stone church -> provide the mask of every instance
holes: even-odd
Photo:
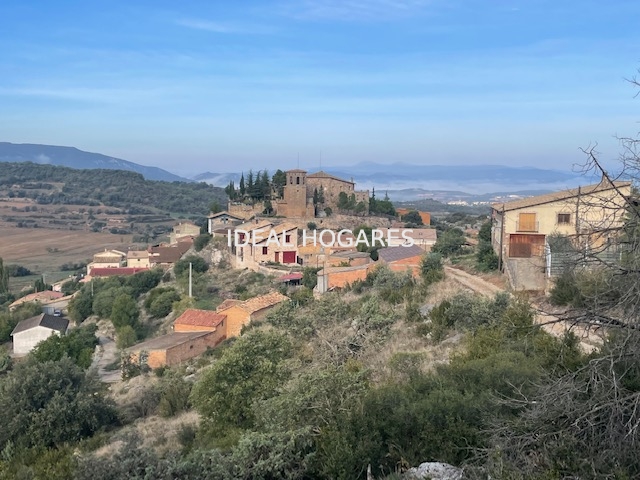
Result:
[[[274,206],[277,215],[292,218],[315,218],[317,209],[322,212],[326,207],[337,210],[340,192],[344,192],[349,197],[354,195],[356,203],[363,202],[368,213],[369,199],[369,194],[368,190],[355,191],[355,182],[342,179],[322,171],[310,174],[300,168],[286,171],[286,183],[283,198],[276,200]],[[319,195],[323,202],[314,206],[314,194]]]

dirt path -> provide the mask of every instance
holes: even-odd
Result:
[[[532,306],[539,312],[536,316],[534,321],[542,326],[549,333],[557,337],[562,337],[567,330],[571,330],[579,339],[581,348],[587,353],[589,353],[601,345],[603,340],[600,334],[584,327],[580,326],[571,325],[567,322],[559,321],[557,317],[540,311],[540,306],[532,301]],[[498,293],[507,291],[476,276],[449,266],[445,266],[445,272],[447,276],[466,288],[482,295],[489,297],[493,297]]]
[[[113,339],[105,336],[98,336],[99,345],[96,348],[96,350],[92,364],[92,368],[96,368],[100,380],[105,383],[118,383],[121,379],[120,369],[112,370],[105,369],[117,359],[117,350],[116,345]]]
[[[445,266],[445,272],[447,276],[466,288],[482,295],[492,297],[501,292],[504,292],[505,290],[476,276],[470,274],[461,270],[449,266]]]

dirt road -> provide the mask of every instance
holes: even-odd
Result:
[[[532,303],[533,308],[539,312],[536,316],[534,322],[541,324],[546,331],[554,336],[561,337],[567,330],[571,330],[579,339],[581,348],[587,353],[592,351],[601,345],[603,340],[600,332],[596,332],[592,329],[574,325],[561,321],[555,316],[542,312],[540,306],[535,303]],[[447,276],[466,288],[474,292],[488,297],[492,297],[496,294],[506,290],[475,276],[449,266],[445,266],[445,272]]]

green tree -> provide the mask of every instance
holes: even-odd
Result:
[[[87,377],[84,371],[68,358],[63,358],[58,361],[48,361],[41,363],[30,361],[19,362],[15,367],[2,381],[0,388],[0,423],[4,426],[0,431],[0,449],[5,448],[8,441],[19,447],[43,446],[47,447],[60,446],[68,442],[74,442],[90,436],[103,427],[115,423],[116,415],[113,406],[102,393],[102,385],[93,377]]]
[[[189,264],[191,263],[192,267],[192,271],[198,273],[202,273],[206,272],[209,268],[205,260],[201,257],[194,255],[190,255],[178,261],[174,265],[174,272],[177,277],[189,271]]]
[[[291,373],[283,361],[292,356],[292,346],[286,337],[274,331],[267,332],[254,330],[241,337],[226,350],[217,362],[203,374],[201,378],[194,386],[191,396],[192,403],[202,416],[208,429],[224,435],[239,429],[251,428],[254,423],[253,402],[274,396],[279,388]]]
[[[406,223],[409,223],[414,225],[419,226],[423,225],[423,222],[422,218],[417,210],[412,210],[407,213],[401,217],[401,220]]]
[[[130,295],[122,294],[114,299],[110,318],[114,326],[117,328],[123,327],[128,325],[136,329],[139,316],[139,309],[134,299]]]
[[[137,342],[138,336],[134,328],[130,325],[126,325],[119,327],[116,331],[116,344],[117,348],[121,350],[133,345]]]
[[[274,174],[272,178],[272,182],[273,186],[277,193],[278,197],[284,197],[284,188],[286,184],[286,174],[282,170],[278,169]]]
[[[317,284],[317,273],[321,268],[309,267],[305,267],[303,270],[303,275],[301,283],[306,287],[311,290],[315,288]]]
[[[171,313],[174,303],[180,300],[180,295],[174,289],[170,289],[162,293],[153,299],[149,306],[148,311],[151,316],[157,318],[161,318],[165,317]]]
[[[195,238],[193,245],[196,252],[199,252],[209,244],[212,238],[212,237],[209,233],[204,233]]]
[[[71,299],[68,305],[68,309],[69,317],[75,322],[79,324],[87,318],[93,313],[93,299],[89,288],[85,286],[81,289],[79,293]]]
[[[221,212],[222,210],[222,208],[220,204],[217,200],[215,200],[209,205],[209,209],[211,214],[215,214]],[[233,185],[233,183],[230,184]]]
[[[246,193],[246,189],[244,177],[244,175],[242,172],[241,177],[239,184],[239,188],[240,196],[243,197]]]
[[[90,368],[95,348],[98,344],[98,338],[94,335],[98,327],[94,324],[77,328],[65,335],[54,335],[39,343],[31,353],[31,356],[41,363],[49,361],[56,361],[61,360],[65,356],[70,358],[75,364],[84,369]]]
[[[435,283],[444,279],[444,269],[441,255],[437,253],[429,253],[424,255],[421,261],[421,274],[422,278],[427,285]]]
[[[442,233],[438,238],[432,249],[432,252],[441,254],[444,257],[449,257],[457,254],[461,252],[465,243],[464,233],[459,228],[449,228]]]

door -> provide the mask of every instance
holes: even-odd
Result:
[[[514,258],[529,258],[542,255],[544,253],[545,235],[511,234],[509,241],[509,257]]]
[[[280,252],[276,251],[275,254],[275,262],[278,263],[280,262]]]
[[[283,252],[283,263],[296,263],[296,252],[294,251],[291,251],[287,252]]]

